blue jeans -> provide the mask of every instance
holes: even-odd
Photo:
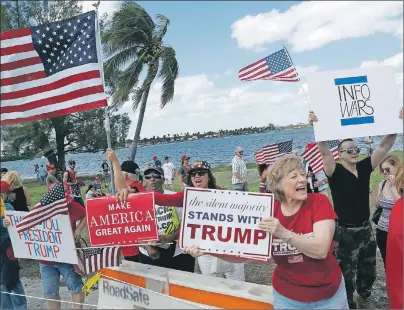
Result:
[[[41,174],[40,179],[40,184],[43,185],[46,183],[46,176],[42,176]]]
[[[83,284],[81,276],[74,271],[73,265],[64,263],[56,263],[49,265],[40,263],[40,271],[43,289],[45,298],[51,299],[61,296],[59,295],[60,275],[62,275],[65,281],[67,287],[71,293],[78,293],[82,290]]]
[[[25,296],[21,296],[11,295],[3,293],[0,293],[0,309],[27,309],[27,301]],[[15,287],[11,292],[12,293],[18,294],[25,295],[24,289],[21,280],[18,280],[18,281]],[[4,284],[0,285],[1,292],[7,292],[7,290]]]
[[[273,289],[273,308],[276,309],[349,309],[346,292],[344,279],[343,276],[340,285],[336,293],[330,298],[316,302],[301,302],[290,299],[281,295]]]

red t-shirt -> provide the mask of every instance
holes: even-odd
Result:
[[[78,203],[74,201],[71,201],[68,205],[68,213],[70,217],[70,220],[73,233],[76,228],[76,222],[80,220],[86,216],[86,212],[84,208]],[[42,260],[38,261],[42,264],[52,265],[55,262],[45,261],[40,261]]]
[[[8,183],[4,181],[0,181],[0,193],[4,193],[8,192],[8,191],[10,187],[10,185]]]
[[[120,248],[123,256],[126,257],[137,256],[139,253],[138,247],[136,246],[126,246],[128,247],[124,247]],[[134,182],[129,185],[130,188],[135,189],[135,187],[138,191],[139,192],[144,192],[146,191],[142,184],[138,182]]]
[[[403,303],[403,198],[399,198],[393,207],[390,215],[387,244],[386,263],[386,280],[387,292],[390,309],[403,309],[404,304]]]
[[[146,192],[146,191],[142,184],[138,182],[136,182],[136,181],[132,183],[128,186],[133,189],[135,189],[135,187],[138,191],[139,192]]]
[[[273,273],[272,284],[275,290],[280,294],[295,301],[304,302],[316,302],[332,297],[337,291],[342,279],[342,274],[336,259],[333,255],[331,246],[328,254],[325,259],[314,259],[307,256],[302,253],[294,247],[273,236],[272,251],[272,257],[277,265]],[[291,216],[284,216],[279,202],[275,202],[274,215],[286,229],[293,231],[295,233],[309,236],[313,234],[313,224],[319,221],[330,219],[336,220],[337,216],[332,207],[331,203],[325,195],[316,193],[308,195],[307,199],[298,212]]]

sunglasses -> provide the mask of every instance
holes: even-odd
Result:
[[[242,151],[237,152],[240,154],[241,154],[245,153]]]
[[[146,174],[148,175],[144,175],[145,179],[147,179],[147,180],[152,178],[155,179],[160,179],[163,177],[159,174]]]
[[[351,154],[355,151],[358,155],[360,153],[360,149],[357,147],[350,147],[352,148],[348,148],[344,150],[341,150],[341,153],[346,152],[347,154]]]
[[[191,177],[195,177],[196,175],[203,176],[207,174],[209,172],[206,170],[195,170],[190,172]]]
[[[381,172],[386,175],[390,174],[391,173],[390,168],[383,168],[385,169],[381,169]]]

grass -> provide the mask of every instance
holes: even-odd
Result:
[[[223,187],[227,189],[231,189],[231,165],[227,166],[221,166],[213,167],[213,173],[216,179],[218,185]],[[36,181],[32,181],[24,184],[27,187],[32,199],[33,204],[40,200],[47,191],[47,185],[40,185],[40,183]],[[248,163],[249,173],[249,183],[250,191],[258,191],[259,185],[259,179],[255,163]],[[377,188],[378,185],[381,180],[381,176],[377,168],[371,175],[371,188],[373,189]],[[173,185],[174,187],[174,191],[180,191],[180,186],[178,177],[176,177]],[[403,151],[394,151],[393,154],[397,156],[403,161]],[[85,179],[86,185],[87,185],[92,183],[94,179]],[[87,187],[85,185],[82,189],[83,198],[85,196],[85,191]],[[361,158],[365,158],[362,155]],[[77,177],[80,179],[80,176]]]

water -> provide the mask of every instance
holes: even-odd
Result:
[[[198,159],[207,160],[212,166],[221,165],[229,165],[234,154],[235,149],[238,145],[243,146],[246,162],[255,162],[254,153],[258,151],[265,145],[286,141],[293,140],[293,151],[301,153],[308,142],[314,141],[314,133],[312,128],[303,128],[299,129],[284,131],[275,131],[264,133],[246,135],[204,140],[188,141],[166,144],[161,144],[141,147],[138,150],[136,161],[142,169],[146,162],[151,162],[152,155],[157,155],[163,163],[164,156],[168,156],[177,168],[180,164],[180,157],[185,154],[191,156],[191,161]],[[76,168],[79,174],[95,174],[101,171],[100,165],[105,157],[105,152],[100,152],[96,153],[87,153],[71,154],[67,155],[67,160],[72,159],[76,160]],[[2,162],[0,166],[13,170],[19,171],[24,179],[30,178],[34,178],[34,164],[47,164],[46,158],[37,158],[32,160],[21,160],[9,162]],[[118,158],[122,161],[129,156],[130,150],[126,148],[117,151]],[[403,139],[401,134],[397,139],[395,144],[392,150],[403,150]],[[363,138],[355,139],[361,149],[361,153],[366,153],[366,148],[363,142]],[[373,137],[375,147],[379,144],[382,137]]]

